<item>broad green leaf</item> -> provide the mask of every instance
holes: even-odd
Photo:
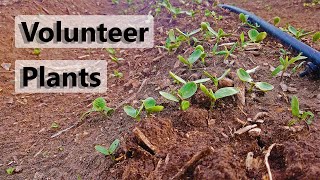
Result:
[[[180,77],[170,71],[169,74],[172,78],[178,82],[185,84],[186,84],[186,81]]]
[[[102,146],[98,145],[96,145],[95,148],[97,151],[107,156],[111,154],[108,149]]]
[[[120,143],[120,140],[119,139],[115,139],[112,144],[111,144],[109,148],[109,152],[110,154],[114,154],[114,153],[118,147]]]
[[[246,23],[248,18],[248,16],[247,16],[242,13],[239,14],[239,19],[240,19],[242,23]]]
[[[289,60],[289,64],[292,64],[299,60],[307,59],[307,57],[303,56],[302,57],[300,53],[298,56],[294,57]]]
[[[193,81],[193,82],[197,84],[206,82],[212,80],[209,78],[204,78],[206,79],[201,79]]]
[[[266,92],[267,91],[273,90],[274,88],[275,87],[270,84],[265,82],[257,82],[256,84],[255,82],[255,86],[262,91]]]
[[[297,36],[298,32],[297,29],[290,25],[288,27],[289,33],[290,31],[293,35]]]
[[[203,84],[200,84],[200,88],[202,92],[203,91],[204,94],[210,98],[215,100],[216,98],[212,91],[208,90]]]
[[[313,36],[312,41],[315,42],[316,42],[320,40],[320,32],[316,32]]]
[[[155,106],[151,107],[147,109],[146,108],[147,112],[152,113],[156,112],[160,112],[165,108],[162,106]]]
[[[123,108],[127,115],[128,115],[133,118],[137,118],[138,116],[138,111],[134,108],[130,106],[124,106],[124,108]]]
[[[275,26],[279,24],[281,19],[280,20],[280,16],[279,18],[278,16],[274,18],[274,22],[273,23]]]
[[[160,95],[167,99],[171,101],[178,102],[179,102],[179,99],[175,96],[171,94],[166,92],[160,91],[160,93],[159,91]]]
[[[252,82],[253,80],[251,77],[244,69],[241,68],[237,70],[237,74],[240,80],[246,82]]]
[[[265,32],[260,32],[256,38],[256,41],[254,42],[258,42],[258,43],[265,39],[267,37],[267,33]]]
[[[190,106],[190,102],[185,100],[184,99],[181,103],[181,108],[183,111],[187,110]]]
[[[257,41],[257,37],[259,34],[259,33],[256,29],[252,29],[248,31],[248,35],[251,41],[256,42]]]
[[[293,96],[291,102],[291,107],[292,115],[296,117],[300,117],[300,113],[299,104],[298,98],[295,96]]]
[[[203,51],[199,49],[195,49],[197,50],[194,50],[192,54],[189,56],[188,61],[191,65],[192,64],[200,58],[203,52]]]
[[[177,59],[178,57],[179,61],[186,65],[190,65],[190,64],[185,58],[180,55],[178,55]]]
[[[236,88],[232,87],[224,87],[226,88],[222,88],[218,90],[214,93],[217,100],[218,99],[219,99],[230,96],[237,94],[240,91]]]
[[[98,98],[96,98],[93,102],[92,104],[95,111],[103,111],[106,106],[106,102],[104,98],[100,97]]]
[[[272,71],[272,76],[276,76],[278,74],[283,70],[284,66],[282,65],[280,65]]]
[[[143,104],[146,109],[153,107],[156,105],[156,101],[153,97],[150,97],[146,98],[144,101],[143,99]]]
[[[180,95],[182,99],[186,99],[189,98],[195,94],[197,90],[197,84],[193,82],[189,82],[187,83],[178,90],[178,94]]]
[[[202,45],[197,45],[195,48],[195,50],[202,50],[200,51],[204,52],[204,49]]]

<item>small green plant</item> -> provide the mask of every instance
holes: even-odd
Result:
[[[205,75],[212,80],[215,86],[218,87],[219,83],[219,81],[223,79],[224,77],[225,79],[225,77],[230,71],[230,69],[227,70],[219,77],[214,76],[216,75],[212,75],[206,71],[204,71],[204,75]]]
[[[115,153],[120,144],[120,140],[119,139],[115,139],[109,147],[110,148],[108,148],[98,145],[95,146],[96,151],[100,152],[101,153],[106,156],[110,156],[113,161],[115,161]]]
[[[207,9],[205,11],[205,16],[208,17],[212,17],[216,20],[220,20],[223,19],[223,16],[219,15],[218,17],[217,14],[213,11],[211,11]]]
[[[117,63],[118,65],[119,61],[125,60],[123,58],[119,58],[116,56],[116,52],[115,49],[111,48],[106,48],[106,50],[109,54],[109,56],[113,62]]]
[[[178,83],[186,84],[187,82],[182,78],[175,74],[170,71],[169,74],[174,80],[175,83],[180,84]],[[191,81],[197,83],[195,84],[203,83],[211,80],[209,79],[211,78],[204,78],[206,79],[201,79],[193,81]]]
[[[12,175],[14,172],[15,168],[14,167],[10,167],[6,169],[6,172],[8,175]]]
[[[264,82],[254,82],[249,73],[243,69],[241,68],[237,70],[237,75],[241,81],[246,82],[250,84],[250,88],[249,88],[248,92],[252,92],[253,88],[255,87],[259,89],[264,92],[266,92],[272,90],[274,88],[271,84]]]
[[[308,125],[312,124],[314,118],[314,114],[312,112],[308,111],[307,112],[303,111],[300,110],[298,98],[295,96],[293,96],[291,102],[291,110],[293,117],[295,117],[299,119],[294,119],[290,121],[289,120],[288,126],[292,126],[298,122],[303,121],[305,121]]]
[[[192,10],[188,11],[184,11],[185,13],[186,14],[192,18],[193,20],[195,17],[196,12]]]
[[[82,120],[93,112],[98,112],[102,113],[107,116],[112,114],[114,111],[114,109],[107,107],[105,99],[101,97],[97,98],[92,102],[92,108],[86,112],[81,116],[80,120]]]
[[[211,108],[215,106],[215,102],[219,99],[237,94],[240,91],[236,88],[232,87],[227,87],[219,89],[218,89],[214,94],[212,90],[207,88],[207,87],[202,84],[200,84],[200,88],[206,96],[208,96],[211,100]]]
[[[51,124],[51,128],[54,129],[58,129],[60,127],[58,123],[54,122]]]
[[[144,108],[149,116],[151,114],[153,113],[160,112],[164,109],[164,107],[156,104],[156,100],[154,98],[150,97],[149,97],[144,100],[142,100],[142,105],[138,108],[140,109],[136,109],[131,106],[124,106],[124,110],[128,116],[129,116],[135,119],[139,122],[141,119],[141,113]]]
[[[261,26],[256,23],[254,25],[252,24],[248,21],[249,17],[248,15],[245,15],[242,13],[239,14],[239,19],[240,19],[242,23],[254,29],[256,29],[260,27]]]
[[[188,59],[186,59],[180,55],[177,56],[177,57],[182,63],[186,65],[191,69],[194,63],[200,58],[203,63],[206,61],[204,60],[207,55],[206,54],[204,51],[204,50],[203,46],[199,45],[194,49],[194,50],[192,54],[190,55]]]
[[[119,4],[119,0],[112,0],[112,4]]]
[[[262,41],[267,37],[267,33],[265,32],[259,32],[255,29],[252,29],[248,31],[248,35],[251,41],[251,42],[258,43]]]
[[[161,3],[159,4],[164,7],[172,14],[174,19],[178,16],[177,15],[185,13],[185,12],[180,9],[182,8],[177,8],[172,5],[169,0],[165,0]]]
[[[118,78],[122,78],[123,77],[123,73],[119,72],[118,70],[114,70],[114,73],[111,75]]]
[[[190,45],[191,37],[192,36],[196,34],[201,31],[201,29],[197,29],[193,31],[192,31],[189,33],[185,33],[180,30],[181,29],[176,28],[176,29],[180,35],[178,38],[180,40],[189,42],[188,43],[188,45]]]
[[[221,39],[221,38],[230,36],[232,34],[229,34],[223,31],[223,29],[218,29],[218,32],[217,32],[211,28],[209,23],[207,22],[202,22],[201,25],[201,30],[206,32],[206,38],[211,37],[216,37],[216,42],[219,43]]]
[[[302,56],[301,52],[299,55],[290,59],[289,58],[288,56],[285,56],[285,58],[281,56],[279,59],[280,61],[280,65],[273,70],[272,72],[272,76],[276,76],[278,74],[282,71],[281,77],[281,81],[282,79],[284,74],[290,66],[291,65],[295,64],[296,61],[302,60],[308,58],[304,56]],[[294,73],[296,70],[299,66],[299,65],[293,68]]]
[[[274,16],[273,23],[276,27],[279,23],[280,23],[281,19],[280,17],[276,16],[275,18]]]
[[[39,48],[34,48],[32,55],[33,54],[37,56],[40,56],[41,52],[41,49]]]
[[[302,29],[299,30],[294,27],[290,25],[288,25],[288,31],[292,34],[298,39],[300,40],[302,38],[312,33],[314,32],[306,32]]]
[[[245,41],[245,35],[243,31],[242,34],[241,32],[239,39],[240,37],[240,45],[242,48],[246,47],[248,43],[246,42]]]
[[[218,44],[216,43],[212,50],[212,54],[215,55],[222,55],[224,56],[224,60],[228,60],[226,59],[231,55],[232,55],[238,44],[239,43],[234,43],[234,44],[230,50],[228,50],[226,46],[224,46],[224,50],[220,51],[217,51],[218,47]]]
[[[161,91],[159,92],[161,96],[162,96],[166,99],[171,101],[178,102],[180,105],[180,109],[184,111],[188,109],[190,106],[190,102],[186,99],[190,98],[196,93],[197,89],[198,88],[196,83],[194,82],[187,82],[177,91],[179,92],[174,92],[174,94],[169,93]]]
[[[177,38],[175,35],[174,29],[170,29],[168,32],[168,36],[165,42],[165,45],[163,46],[157,46],[159,47],[167,50],[169,53],[173,51],[174,50],[178,49],[180,47],[182,39],[182,36]]]
[[[320,31],[318,32],[316,32],[313,36],[312,41],[315,42],[320,41]]]

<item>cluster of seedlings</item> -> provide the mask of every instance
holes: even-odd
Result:
[[[198,28],[189,32],[184,32],[178,28],[170,29],[167,33],[167,37],[164,45],[156,47],[165,49],[170,54],[175,53],[178,48],[184,43],[192,47],[193,51],[188,57],[181,55],[177,55],[177,59],[191,70],[199,60],[204,67],[211,56],[223,56],[226,61],[234,52],[241,51],[248,46],[255,44],[260,44],[267,36],[267,32],[259,32],[259,24],[251,24],[248,20],[248,16],[240,13],[239,18],[243,26],[249,27],[248,32],[242,32],[238,37],[238,41],[230,43],[232,45],[230,49],[224,44],[220,44],[223,38],[236,35],[227,33],[222,29],[214,30],[208,22],[202,22]],[[240,91],[238,87],[219,87],[219,82],[227,76],[232,70],[228,69],[219,77],[213,75],[206,71],[201,72],[206,78],[193,81],[188,81],[182,78],[170,71],[169,75],[177,85],[176,89],[170,92],[160,91],[159,94],[165,99],[176,103],[181,111],[186,111],[191,105],[190,98],[195,95],[199,89],[206,96],[210,99],[211,109],[215,108],[216,102],[221,99],[238,94]],[[147,116],[151,114],[161,112],[165,107],[157,104],[156,100],[152,96],[141,101],[141,105],[137,109],[129,105],[125,105],[123,109],[126,114],[138,122],[141,120],[141,115],[144,111]],[[247,70],[240,68],[235,71],[238,79],[243,82],[247,92],[258,91],[265,93],[274,89],[274,86],[266,82],[255,81],[250,74],[254,73],[255,69],[251,70]],[[296,66],[295,63],[300,60],[307,59],[301,54],[295,57],[290,57],[285,51],[280,58],[280,65],[273,70],[270,75],[275,76],[281,73],[281,81],[285,72],[292,66],[294,66],[293,71],[300,67],[302,63]],[[291,105],[291,111],[294,119],[287,124],[291,126],[301,121],[305,121],[307,124],[311,124],[314,117],[311,111],[304,112],[299,109],[299,103],[297,97],[293,95]],[[180,14],[185,14],[193,18],[198,11],[185,11],[178,7],[173,6],[169,0],[164,0],[155,6],[155,11],[157,15],[161,13],[162,9],[166,10],[171,14],[173,19],[177,18]],[[93,107],[82,115],[81,120],[93,112],[98,112],[104,115],[110,115],[114,110],[106,106],[106,101],[101,97],[96,99],[92,102]],[[99,145],[95,146],[96,150],[116,161],[115,152],[120,142],[117,138],[108,149]],[[290,25],[282,29],[290,33],[298,39],[300,39],[312,33],[297,29]],[[204,15],[209,18],[213,18],[215,21],[223,19],[223,16],[218,15],[213,11],[205,10]],[[109,54],[112,61],[118,63],[123,59],[117,57],[117,52],[113,49],[105,49]],[[206,42],[214,42],[214,47],[208,52],[203,45]],[[320,37],[320,33],[318,31],[313,37],[314,42],[318,41]],[[118,71],[114,71],[114,77],[121,77],[124,75]],[[278,25],[280,21],[279,16],[274,19],[274,25]],[[218,50],[222,45],[224,50]],[[214,86],[214,90],[209,88],[209,86]],[[113,1],[116,5],[119,1]],[[200,0],[194,3],[201,3]]]

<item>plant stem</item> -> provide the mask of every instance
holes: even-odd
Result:
[[[255,85],[255,83],[251,83],[250,87],[251,88],[247,91],[251,93]]]

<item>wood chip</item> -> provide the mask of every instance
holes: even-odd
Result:
[[[192,168],[196,167],[195,166],[200,160],[209,155],[214,151],[213,147],[207,147],[201,151],[197,153],[182,167],[176,175],[171,178],[171,180],[175,180],[182,179],[186,172]]]
[[[250,130],[251,129],[255,128],[256,126],[257,128],[257,124],[252,124],[254,125],[249,125],[244,127],[237,130],[234,134],[238,134],[239,135],[244,133]]]
[[[138,127],[135,127],[133,130],[134,135],[139,139],[137,140],[140,140],[143,144],[149,148],[149,150],[145,150],[151,153],[152,154],[156,154],[158,152],[158,148],[152,144],[149,140],[141,131]]]

